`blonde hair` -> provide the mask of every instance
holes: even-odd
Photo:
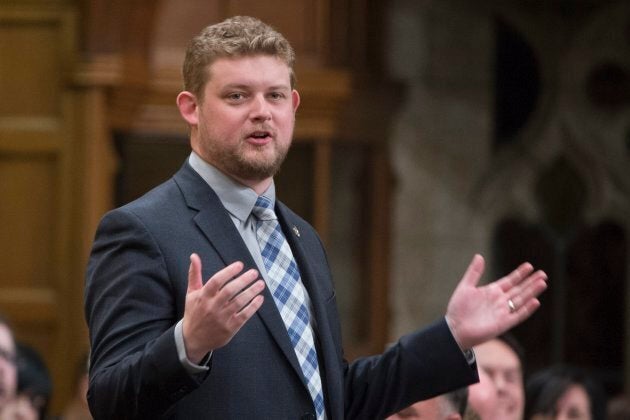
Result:
[[[210,75],[208,68],[216,59],[224,57],[238,57],[256,55],[260,54],[273,56],[283,61],[290,68],[291,88],[295,85],[295,77],[293,67],[295,60],[294,50],[284,36],[268,25],[256,18],[245,16],[235,16],[224,21],[204,28],[197,36],[193,38],[187,49],[183,65],[184,90],[191,92],[199,98],[203,99],[203,89]]]

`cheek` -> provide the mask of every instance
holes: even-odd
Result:
[[[226,133],[233,132],[241,128],[245,119],[244,120],[243,112],[238,109],[228,108],[221,106],[216,106],[211,109],[205,109],[201,115],[202,121],[199,123],[204,125],[206,131],[217,133]]]
[[[512,393],[513,393],[515,399],[521,407],[522,406],[523,406],[525,402],[525,396],[523,387],[519,385],[514,385]]]

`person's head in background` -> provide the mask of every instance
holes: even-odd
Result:
[[[431,420],[461,420],[466,409],[468,393],[468,389],[464,388],[446,394],[440,395],[431,399],[417,402],[393,415],[387,418],[387,420],[403,420],[401,419],[412,420],[424,419]]]
[[[539,418],[559,420],[573,419],[580,420],[604,420],[606,416],[606,408],[605,395],[601,385],[580,368],[568,366],[554,366],[533,374],[527,382],[526,391],[526,398],[525,419],[532,419]]]
[[[523,416],[525,403],[525,397],[523,377],[524,365],[524,352],[514,337],[507,333],[478,346],[474,349],[479,370],[489,377],[496,389],[497,403],[494,418],[505,420],[521,420]],[[490,418],[481,418],[485,420],[493,420]]]
[[[469,410],[475,413],[480,420],[500,420],[500,416],[498,414],[498,393],[493,381],[482,369],[479,369],[479,382],[468,387],[468,406]]]
[[[48,407],[52,393],[52,381],[47,366],[39,353],[33,348],[25,344],[17,343],[18,388],[17,392],[19,396],[27,399],[30,403],[37,414],[37,418],[42,419],[46,417]]]
[[[9,401],[13,399],[17,391],[17,376],[16,353],[16,347],[14,337],[10,326],[7,320],[0,313],[0,409]]]

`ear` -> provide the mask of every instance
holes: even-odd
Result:
[[[294,114],[296,112],[299,106],[300,102],[300,96],[298,92],[294,89],[291,94],[292,98],[292,102]]]
[[[196,96],[190,92],[186,91],[182,91],[177,97],[176,102],[181,115],[183,118],[190,126],[194,126],[198,125],[199,118],[198,114],[199,106]]]

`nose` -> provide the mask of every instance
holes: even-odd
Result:
[[[272,116],[271,112],[270,105],[266,99],[263,95],[258,95],[253,99],[252,104],[251,112],[250,114],[252,119],[258,121],[265,121],[270,120]]]
[[[501,375],[497,375],[494,379],[495,385],[497,390],[500,394],[505,393],[508,387],[508,383],[510,383]]]

